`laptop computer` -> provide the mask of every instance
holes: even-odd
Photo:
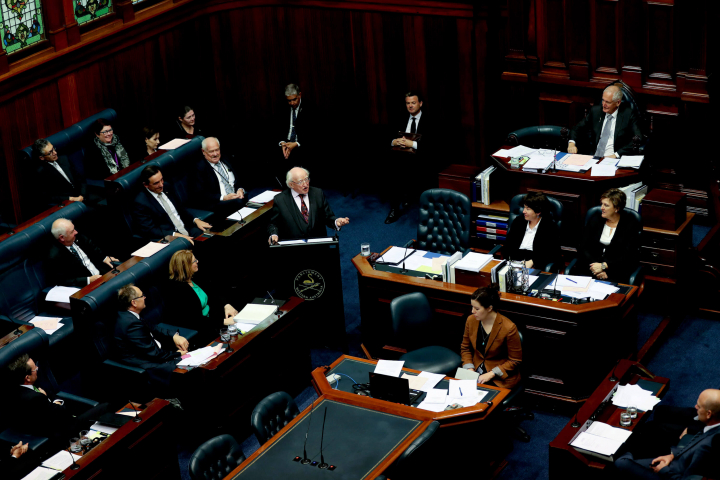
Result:
[[[369,372],[370,395],[371,397],[388,401],[407,405],[411,405],[419,399],[425,392],[409,388],[409,382],[406,378],[393,377],[381,374]]]

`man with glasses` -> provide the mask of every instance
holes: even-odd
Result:
[[[571,130],[567,153],[575,154],[579,152],[577,142],[580,142],[580,147],[584,153],[600,157],[618,158],[622,155],[633,154],[633,136],[642,136],[637,116],[630,106],[622,103],[622,92],[619,86],[611,85],[604,90],[601,105],[596,105],[591,108],[589,114],[584,118]]]
[[[204,159],[197,164],[195,175],[190,185],[194,202],[200,208],[229,215],[243,207],[247,201],[245,197],[246,190],[240,186],[240,179],[230,163],[226,160],[222,159],[219,140],[214,137],[207,137],[202,142],[202,152]]]
[[[304,239],[316,237],[327,237],[326,227],[336,230],[349,223],[349,218],[337,218],[330,207],[321,189],[314,187],[310,187],[310,172],[303,167],[294,167],[286,173],[286,184],[290,188],[275,196],[268,232],[270,236],[269,244],[275,244],[281,239]]]
[[[47,139],[41,138],[35,141],[32,148],[34,157],[40,161],[36,163],[38,179],[36,193],[49,203],[59,204],[67,200],[83,202],[87,198],[85,181],[78,173],[66,156],[59,156],[55,147]]]

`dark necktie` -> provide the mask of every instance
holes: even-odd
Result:
[[[296,114],[297,110],[296,109],[292,109],[292,122],[290,138],[291,143],[296,141],[296,132],[295,128],[296,120]]]
[[[301,201],[301,213],[306,223],[309,223],[309,215],[307,206],[304,201],[304,194],[300,194],[299,196]]]
[[[416,132],[416,118],[414,117],[412,117],[412,121],[410,129],[410,133],[413,134],[417,133]]]
[[[609,140],[613,117],[612,115],[607,115],[607,119],[604,127],[602,131],[600,139],[598,143],[597,149],[594,156],[604,157],[605,151]]]
[[[87,269],[87,267],[82,260],[82,259],[77,251],[74,247],[74,245],[71,245],[69,248],[71,252],[80,263]],[[88,272],[89,273],[90,273],[89,269]]]

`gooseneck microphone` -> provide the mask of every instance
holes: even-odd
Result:
[[[311,410],[308,422],[308,427],[306,431],[306,436],[303,448],[303,457],[300,463],[304,465],[311,463],[311,461],[307,458],[306,447],[307,442],[308,438],[309,430],[311,424],[312,416],[314,409],[314,401],[311,405]]]
[[[323,444],[324,434],[325,422],[327,414],[327,406],[325,409],[323,422],[321,434],[321,443],[320,447],[321,459],[321,463],[317,466],[321,469],[326,469],[330,466],[324,461],[323,450]]]
[[[135,412],[135,416],[133,417],[132,421],[136,423],[140,423],[142,420],[143,419],[138,416],[138,410],[136,409],[131,401],[129,401],[129,403]]]
[[[406,273],[407,271],[405,267],[405,260],[407,256],[407,249],[414,243],[412,239],[405,244],[405,251],[403,257],[402,269],[401,273]]]
[[[72,461],[72,465],[70,467],[71,470],[79,470],[80,468],[80,466],[76,463],[74,459],[74,455],[68,449],[68,452],[71,456]]]

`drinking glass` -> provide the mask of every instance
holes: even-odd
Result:
[[[84,447],[85,447],[91,443],[91,439],[87,436],[89,435],[89,431],[88,430],[84,430],[80,432],[80,445]]]
[[[227,327],[231,337],[237,336],[238,334],[238,328],[234,325],[230,325]]]
[[[363,257],[367,257],[370,256],[370,244],[368,243],[361,243],[361,254]]]
[[[632,423],[631,415],[626,411],[625,411],[620,414],[620,425],[623,426],[630,426]]]
[[[234,351],[231,347],[230,345],[231,335],[228,328],[225,327],[220,329],[220,336],[224,343],[228,344],[226,350],[229,354],[230,353]]]
[[[70,439],[70,451],[73,453],[77,453],[81,452],[82,448],[80,443],[80,439],[78,437],[74,437]]]
[[[626,410],[629,415],[630,413],[630,417],[633,419],[637,418],[638,411],[636,406],[631,405],[629,406],[628,406]]]

